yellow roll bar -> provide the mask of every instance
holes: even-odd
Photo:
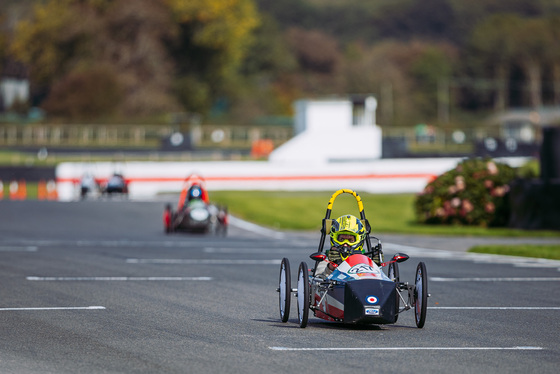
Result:
[[[338,196],[344,193],[347,193],[353,195],[357,201],[359,212],[362,213],[363,209],[363,205],[362,201],[360,197],[355,191],[348,189],[341,189],[332,194],[327,206],[327,210],[332,210],[332,207],[335,200]]]
[[[322,223],[321,234],[321,238],[318,250],[320,253],[323,250],[324,240],[326,236],[330,231],[332,223],[330,217],[335,199],[340,195],[344,193],[350,194],[354,196],[357,202],[360,215],[360,219],[366,230],[366,246],[371,253],[371,246],[369,236],[371,229],[369,223],[366,218],[364,210],[363,203],[359,195],[354,191],[350,189],[341,189],[333,193],[328,203],[326,213]]]

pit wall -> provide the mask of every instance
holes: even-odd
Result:
[[[137,162],[115,163],[108,162],[88,163],[60,163],[56,169],[57,192],[60,201],[71,201],[79,198],[79,183],[82,176],[87,173],[92,174],[97,180],[106,180],[114,173],[121,173],[128,182],[130,199],[150,200],[163,193],[179,193],[186,178],[193,173],[201,176],[205,179],[208,190],[278,190],[305,191],[333,191],[343,188],[350,188],[358,192],[379,193],[420,193],[430,180],[456,166],[461,158],[433,158],[431,159],[385,159],[363,162],[318,163],[290,162],[289,163],[257,161],[183,162]],[[520,166],[526,162],[527,158],[510,158],[501,160],[513,166]]]

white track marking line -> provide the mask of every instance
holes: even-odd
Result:
[[[560,261],[549,259],[524,257],[504,255],[485,254],[470,252],[459,252],[446,250],[422,248],[418,247],[395,244],[386,242],[384,245],[385,250],[400,252],[404,252],[414,257],[434,258],[448,260],[471,261],[475,263],[489,264],[511,264],[517,267],[558,267],[560,270]]]
[[[264,236],[268,236],[277,239],[283,239],[286,237],[286,233],[276,231],[251,223],[230,215],[229,220],[230,224],[244,230],[259,234]]]
[[[533,262],[530,263],[528,262],[526,263],[514,263],[513,265],[514,267],[527,268],[558,268],[560,271],[560,264],[556,263]]]
[[[560,310],[560,307],[537,307],[529,306],[527,307],[427,307],[428,309],[433,310]]]
[[[39,248],[35,246],[27,246],[23,247],[13,246],[0,246],[0,252],[36,252]]]
[[[195,240],[199,238],[193,238],[193,241],[171,241],[167,240],[159,241],[145,241],[123,240],[114,241],[100,240],[79,240],[75,241],[71,240],[19,240],[15,241],[16,244],[9,243],[2,244],[6,246],[19,246],[52,247],[66,247],[70,246],[75,247],[105,247],[109,248],[122,247],[130,248],[128,247],[154,247],[159,248],[163,247],[196,248],[200,248],[200,245]],[[205,245],[218,245],[223,244],[220,242],[216,242],[211,239],[203,241]]]
[[[478,351],[483,350],[543,350],[543,347],[529,346],[499,347],[358,347],[354,348],[350,347],[336,347],[328,348],[326,347],[322,348],[318,347],[316,348],[304,347],[300,348],[292,347],[281,347],[269,346],[268,349],[279,351],[399,351],[422,350],[428,351],[447,350],[474,350]]]
[[[242,248],[224,247],[220,248],[212,247],[205,247],[203,250],[204,253],[227,253],[260,254],[264,253],[269,254],[281,254],[285,255],[287,253],[298,253],[298,254],[311,252],[309,247],[301,247],[297,248],[293,247],[289,248],[283,247],[277,247],[275,248],[270,246],[266,248],[261,247],[255,248]]]
[[[131,258],[126,260],[126,263],[135,264],[182,264],[211,265],[277,265],[281,264],[281,259],[264,260],[238,259],[137,259]]]
[[[102,306],[90,306],[86,307],[44,307],[12,308],[0,308],[0,311],[40,311],[63,310],[105,310],[106,308]]]
[[[471,278],[456,278],[434,277],[429,277],[429,281],[440,282],[517,282],[521,281],[525,282],[542,281],[560,281],[560,277],[514,277],[492,278],[475,277]]]
[[[45,277],[29,276],[25,278],[30,281],[208,281],[213,279],[210,277]]]

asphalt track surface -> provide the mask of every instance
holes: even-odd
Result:
[[[312,263],[307,256],[318,247],[319,233],[292,234],[265,230],[234,220],[226,238],[184,234],[164,235],[162,228],[163,202],[91,201],[65,203],[32,201],[22,202],[0,201],[0,373],[300,373],[312,371],[323,373],[536,373],[557,373],[560,362],[560,262],[466,254],[448,238],[449,251],[428,248],[434,239],[390,236],[384,243],[386,257],[398,251],[407,252],[412,259],[400,265],[401,280],[412,282],[417,262],[426,262],[431,295],[425,328],[416,329],[412,310],[402,313],[396,325],[370,326],[346,326],[310,317],[308,328],[300,329],[293,297],[290,322],[280,322],[277,293],[279,264],[283,257],[290,258],[293,284],[299,262]]]

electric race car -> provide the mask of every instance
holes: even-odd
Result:
[[[215,205],[209,202],[207,191],[202,178],[196,175],[191,175],[186,180],[179,199],[177,210],[173,211],[171,204],[167,204],[163,216],[165,233],[170,233],[179,231],[205,233],[211,233],[224,236],[227,234],[228,218],[227,208]]]
[[[421,328],[425,325],[428,291],[426,266],[422,261],[417,264],[414,286],[400,281],[398,264],[410,258],[405,254],[397,253],[388,262],[383,262],[381,241],[374,237],[378,243],[373,249],[370,240],[370,225],[366,218],[361,199],[356,192],[348,189],[341,189],[333,194],[328,202],[326,214],[322,224],[320,244],[317,252],[309,256],[315,263],[314,269],[309,269],[305,262],[301,262],[297,274],[297,288],[291,288],[290,264],[288,258],[283,258],[280,269],[278,290],[279,295],[280,319],[286,323],[289,318],[291,296],[293,292],[297,298],[298,319],[300,327],[306,327],[310,309],[316,317],[329,321],[341,322],[345,324],[395,324],[401,312],[414,308],[416,327]],[[344,193],[352,194],[357,200],[361,221],[366,231],[366,249],[364,254],[351,254],[339,264],[330,263],[334,269],[327,277],[316,275],[318,263],[328,260],[323,250],[325,238],[329,233],[332,223],[330,216],[335,198]],[[387,275],[382,272],[381,267],[387,267]],[[379,267],[373,260],[374,258],[380,262]]]
[[[116,195],[126,197],[128,196],[128,182],[121,173],[114,173],[109,179],[102,184],[102,193],[108,196],[112,196]]]

